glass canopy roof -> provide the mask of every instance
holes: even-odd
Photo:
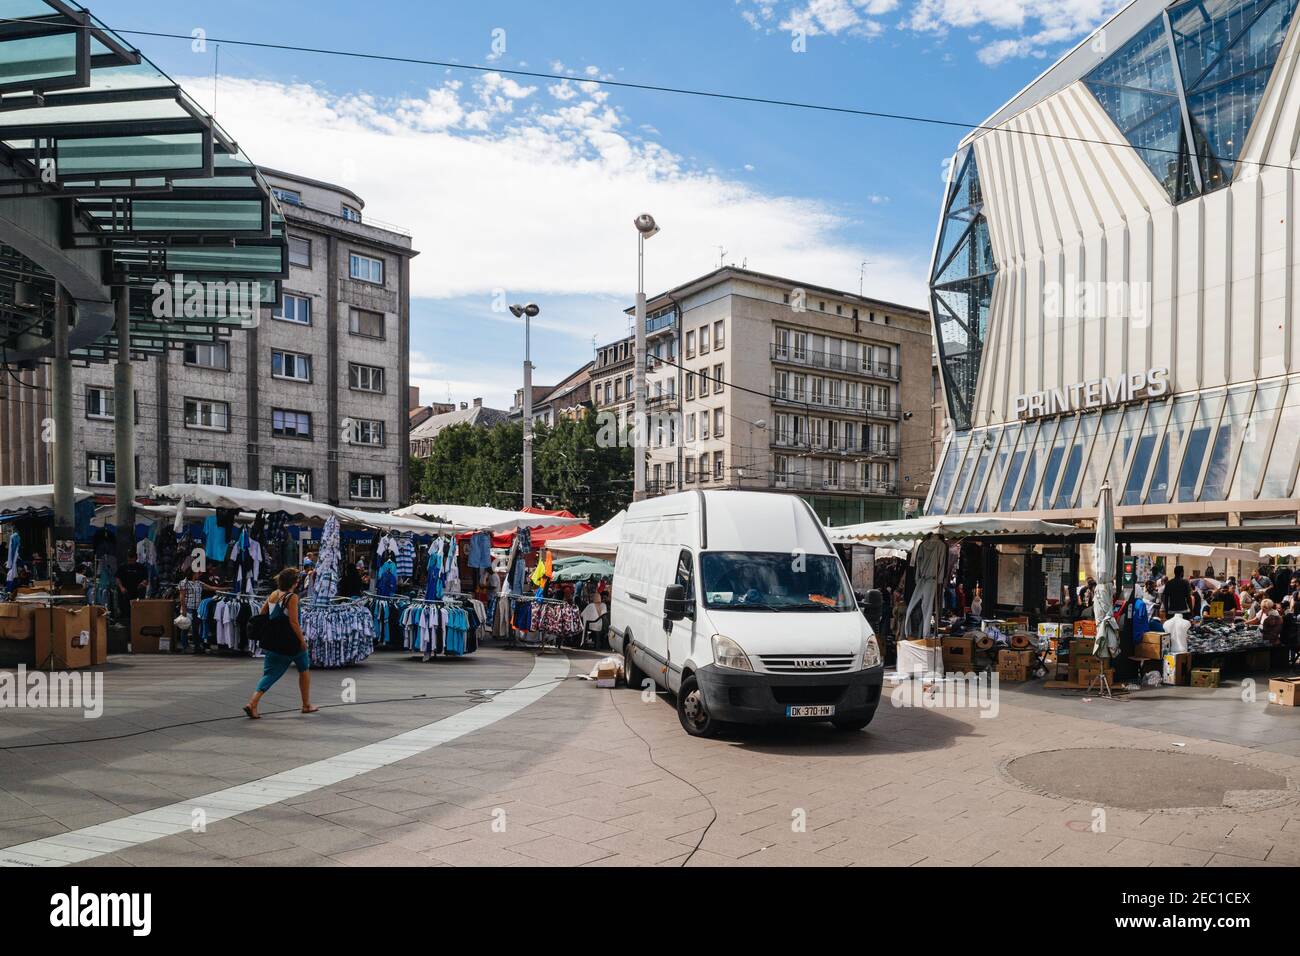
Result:
[[[57,246],[78,263],[101,261],[96,281],[107,287],[130,286],[134,352],[150,352],[217,335],[219,326],[237,327],[249,324],[249,311],[231,305],[252,302],[255,309],[277,301],[288,267],[284,221],[261,173],[216,122],[164,73],[77,4],[56,0],[0,0],[0,210],[28,203],[57,204]],[[8,245],[0,261],[0,358],[48,356],[54,310],[54,262],[38,262]],[[73,325],[74,358],[101,359],[115,342],[103,323],[82,323]]]

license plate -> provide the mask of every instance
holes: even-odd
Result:
[[[801,706],[787,706],[787,716],[791,718],[822,718],[834,716],[835,710],[835,705],[805,705]]]

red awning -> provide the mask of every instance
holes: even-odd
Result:
[[[534,550],[546,547],[551,540],[559,540],[575,537],[593,530],[591,524],[574,524],[536,527],[531,530],[531,539]],[[548,510],[532,507],[527,507],[520,510],[532,514],[564,518],[576,517],[571,512],[560,510]],[[504,532],[493,536],[492,543],[493,548],[508,548],[513,545],[515,532]]]

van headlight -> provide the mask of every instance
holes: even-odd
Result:
[[[712,646],[714,663],[721,667],[747,671],[753,670],[750,660],[742,649],[735,641],[720,634],[715,634],[712,638]]]
[[[874,634],[869,632],[864,635],[863,641],[862,658],[862,669],[872,668],[878,666],[882,663],[882,658],[878,642]]]

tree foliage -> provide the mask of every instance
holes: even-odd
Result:
[[[534,433],[534,504],[541,507],[566,510],[588,517],[593,524],[602,524],[627,505],[631,497],[632,452],[628,446],[601,447],[595,415],[588,415],[576,420],[562,420],[553,428],[539,426]],[[518,509],[522,501],[522,422],[505,422],[483,429],[464,422],[444,429],[432,440],[430,457],[411,461],[411,484],[416,501]]]

